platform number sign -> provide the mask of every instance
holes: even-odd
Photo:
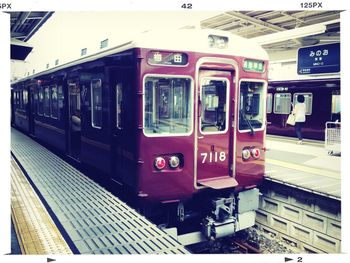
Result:
[[[298,52],[297,72],[299,75],[314,74],[319,74],[336,73],[340,72],[340,43],[332,43],[334,44],[319,45],[310,47],[300,48]]]

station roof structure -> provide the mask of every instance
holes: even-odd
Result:
[[[340,42],[340,11],[307,11],[302,10],[298,11],[230,11],[219,13],[215,16],[203,20],[199,23],[201,28],[210,28],[228,31],[245,38],[255,38],[269,52],[285,51],[298,48],[304,46]],[[11,38],[16,39],[16,43],[11,43],[12,48],[11,55],[13,59],[24,60],[30,52],[32,48],[23,42],[27,42],[37,31],[51,16],[55,12],[10,12],[11,16]],[[18,43],[22,41],[22,46]]]
[[[340,11],[306,11],[302,10],[300,11],[232,11],[224,12],[218,15],[201,21],[201,28],[210,28],[228,31],[246,38],[256,38],[257,41],[262,41],[261,43],[268,52],[282,51],[299,48],[299,47],[320,44],[325,44],[335,42],[340,42]],[[290,34],[283,31],[290,31]],[[265,40],[270,38],[270,42]]]
[[[10,23],[11,29],[11,59],[24,60],[31,51],[33,47],[32,47],[26,43],[39,29],[50,17],[54,12],[9,12],[11,19],[11,25]]]

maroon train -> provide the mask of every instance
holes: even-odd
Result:
[[[168,204],[176,210],[174,214],[178,221],[184,221],[194,211],[202,216],[203,234],[207,237],[221,237],[253,225],[259,197],[258,185],[263,181],[265,153],[267,73],[268,59],[266,52],[253,42],[225,32],[208,30],[181,30],[163,33],[148,33],[135,40],[87,57],[41,72],[12,84],[12,107],[13,125],[80,162],[82,166],[99,170],[114,182],[128,189],[141,199],[154,204]]]
[[[340,88],[340,78],[314,78],[290,81],[275,81],[269,82],[267,101],[267,122],[268,120],[267,131],[268,134],[292,137],[296,137],[294,127],[286,125],[286,120],[292,109],[291,104],[296,102],[297,95],[301,94],[304,95],[307,110],[306,115],[306,121],[302,129],[304,138],[316,140],[325,140],[325,126],[326,122],[330,122],[341,121]]]

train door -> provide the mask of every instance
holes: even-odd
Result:
[[[76,160],[80,160],[81,144],[81,107],[80,92],[80,88],[78,84],[71,81],[68,85],[68,155]]]
[[[237,186],[237,181],[231,175],[231,171],[233,148],[233,137],[230,122],[231,124],[230,108],[232,107],[230,98],[234,90],[232,87],[233,73],[229,71],[205,70],[199,70],[198,110],[197,127],[197,184],[200,186],[206,186],[212,188],[219,189]]]

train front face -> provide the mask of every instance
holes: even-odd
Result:
[[[188,203],[193,209],[206,207],[208,211],[203,223],[203,232],[208,238],[225,236],[245,227],[244,224],[238,224],[239,218],[245,218],[246,226],[254,224],[259,192],[255,187],[260,183],[264,175],[264,153],[266,90],[266,61],[252,61],[239,57],[189,52],[158,51],[141,49],[139,57],[147,58],[140,65],[141,76],[140,81],[142,97],[139,122],[143,125],[138,138],[139,152],[138,183],[138,195],[150,201],[179,204],[178,209],[179,221],[186,219],[186,207]],[[181,65],[160,65],[163,57],[170,58],[170,64],[175,61],[186,61]],[[262,63],[256,66],[256,70],[243,71],[243,65],[249,62]],[[149,62],[158,59],[157,66]],[[198,201],[194,206],[193,200]]]

